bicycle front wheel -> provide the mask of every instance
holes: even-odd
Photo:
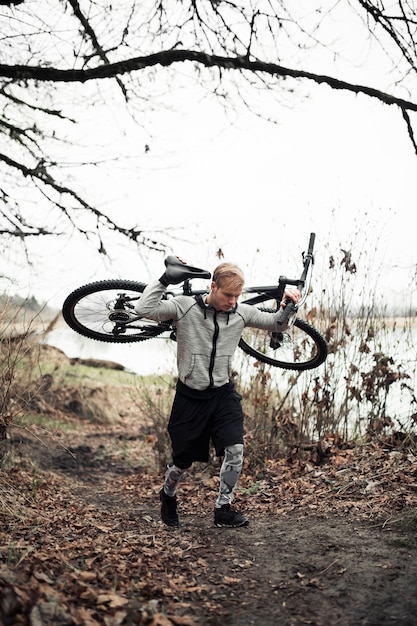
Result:
[[[276,367],[292,370],[306,370],[316,368],[326,360],[328,351],[326,341],[316,329],[303,320],[297,318],[292,326],[282,333],[273,333],[258,329],[246,328],[240,341],[239,346],[244,352],[260,361]]]
[[[64,320],[74,331],[86,337],[103,342],[124,343],[143,341],[159,335],[170,328],[170,323],[159,323],[146,318],[139,318],[135,312],[135,306],[146,286],[145,284],[133,281],[123,280],[107,280],[93,283],[78,288],[69,295],[64,302],[62,309]]]

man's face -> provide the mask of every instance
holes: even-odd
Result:
[[[236,288],[227,283],[219,286],[214,282],[211,283],[211,291],[207,300],[210,305],[216,310],[226,312],[230,311],[236,304],[242,292],[243,287]]]

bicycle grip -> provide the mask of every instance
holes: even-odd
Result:
[[[299,309],[291,299],[279,312],[278,314],[277,325],[281,326],[288,322],[289,318]]]

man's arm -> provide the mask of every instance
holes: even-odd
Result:
[[[159,322],[172,319],[176,319],[177,312],[177,308],[174,300],[162,300],[167,288],[159,279],[148,284],[136,305],[135,308],[136,313],[141,317],[148,318]]]
[[[159,322],[177,319],[179,309],[174,298],[169,300],[163,299],[166,290],[170,284],[178,284],[189,278],[197,277],[200,278],[211,278],[211,273],[204,270],[193,266],[187,265],[180,257],[172,256],[168,256],[165,260],[165,270],[159,280],[150,283],[145,289],[135,308],[136,313],[141,317],[145,317]]]
[[[245,307],[245,325],[251,327],[277,332],[285,331],[289,326],[292,315],[287,316],[284,312],[284,307],[287,303],[287,299],[292,301],[296,306],[300,298],[300,292],[297,290],[287,290],[284,295],[281,307],[277,312],[260,311],[257,307],[251,306]]]

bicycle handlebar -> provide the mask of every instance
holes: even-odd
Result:
[[[247,292],[270,292],[276,294],[271,297],[276,298],[278,303],[282,299],[285,290],[285,286],[290,285],[295,286],[301,293],[301,297],[297,305],[290,299],[281,309],[281,324],[297,311],[304,303],[308,295],[311,273],[309,277],[309,271],[311,266],[314,262],[313,252],[315,241],[315,233],[310,233],[309,241],[307,251],[302,253],[303,263],[303,270],[299,279],[290,279],[285,276],[280,276],[278,283],[278,291],[276,286],[264,287],[251,287],[247,288]],[[168,278],[174,279],[173,282],[177,283],[183,281],[182,293],[190,295],[197,293],[191,286],[189,279],[196,278],[210,278],[211,274],[207,270],[187,265],[175,256],[170,256],[165,259],[165,264],[167,268]],[[208,293],[205,289],[200,293]],[[306,288],[307,278],[309,283]],[[173,296],[176,293],[171,292]]]
[[[315,233],[311,233],[310,236],[307,252],[303,252],[303,271],[299,279],[289,279],[283,276],[279,277],[279,282],[288,285],[296,286],[300,293],[305,286],[307,277],[310,267],[314,262],[313,252],[315,240]],[[293,314],[297,312],[298,308],[303,304],[307,297],[307,293],[304,293],[299,301],[297,305],[288,297],[286,303],[281,310],[281,314],[278,323],[280,325],[287,321]]]
[[[308,248],[307,253],[303,253],[303,263],[304,267],[303,272],[300,278],[300,282],[305,283],[310,264],[314,264],[314,259],[313,252],[315,240],[315,233],[311,233],[310,236]]]

